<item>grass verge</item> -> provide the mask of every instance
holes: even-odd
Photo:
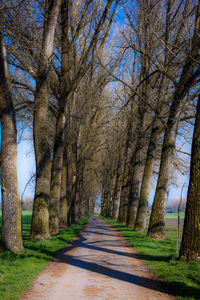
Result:
[[[165,217],[167,219],[178,219],[178,213],[167,213]],[[184,214],[182,211],[180,214],[180,219],[184,219]]]
[[[196,262],[193,262],[189,264],[186,263],[177,259],[176,250],[176,235],[175,233],[176,229],[171,226],[167,226],[166,231],[167,239],[164,241],[157,241],[147,237],[145,233],[141,233],[135,232],[130,228],[106,218],[100,217],[104,220],[112,225],[119,230],[129,243],[131,245],[132,245],[139,255],[146,263],[150,268],[159,278],[164,280],[169,283],[174,295],[180,300],[193,300],[200,299],[200,264]]]
[[[25,211],[22,213],[23,229],[23,234],[24,250],[19,254],[14,254],[10,252],[4,252],[0,253],[0,300],[14,300],[18,299],[23,292],[29,287],[31,283],[37,276],[47,265],[56,255],[62,248],[66,247],[80,231],[85,225],[87,223],[88,217],[84,217],[78,222],[73,224],[66,230],[60,230],[59,234],[52,236],[49,240],[45,241],[28,241],[29,234],[30,230],[31,218],[31,211]]]

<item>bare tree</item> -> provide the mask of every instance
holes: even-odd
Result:
[[[148,235],[155,238],[160,239],[165,239],[164,226],[164,218],[166,206],[166,203],[169,191],[170,182],[172,178],[173,166],[175,149],[175,145],[178,127],[178,121],[180,120],[183,104],[184,106],[184,99],[190,89],[193,85],[200,74],[200,69],[198,65],[200,40],[199,38],[200,18],[199,16],[200,2],[199,2],[196,8],[196,17],[194,27],[194,31],[192,41],[191,49],[186,57],[179,80],[178,81],[174,92],[166,129],[162,149],[161,163],[159,173],[158,181],[156,189],[150,221],[148,231]]]
[[[76,50],[76,39],[85,34],[85,33],[80,30],[85,26],[86,20],[88,21],[87,11],[90,3],[90,1],[85,2],[78,24],[75,24],[75,28],[71,26],[74,21],[72,18],[74,6],[71,1],[63,1],[62,4],[61,18],[62,26],[62,49],[61,72],[61,96],[59,100],[59,106],[56,132],[54,148],[54,152],[52,169],[51,186],[50,213],[50,230],[52,235],[58,232],[59,206],[61,183],[62,166],[64,143],[63,143],[65,124],[65,112],[67,108],[69,98],[73,93],[86,73],[91,64],[95,61],[102,50],[107,38],[112,21],[117,7],[118,1],[108,0],[93,31],[91,26],[92,36],[87,31],[85,42],[85,46],[79,45],[81,50],[83,49],[79,61],[77,58],[75,66],[76,71],[72,73],[73,62],[72,55],[78,56],[74,52],[74,47]],[[113,10],[110,15],[112,3],[116,2]],[[101,43],[97,42],[101,35]],[[70,33],[70,27],[72,30]]]
[[[188,261],[194,260],[199,261],[200,259],[200,207],[199,203],[200,199],[199,188],[199,179],[200,181],[199,174],[200,174],[199,169],[199,151],[200,145],[199,141],[200,133],[200,97],[199,95],[197,107],[196,119],[193,137],[192,150],[191,162],[190,177],[187,199],[185,217],[183,233],[180,254],[180,258],[185,259]]]
[[[17,179],[17,138],[16,121],[14,105],[12,96],[11,83],[9,77],[9,71],[7,61],[7,55],[3,37],[1,31],[0,36],[0,104],[1,136],[1,182],[2,204],[2,244],[5,249],[15,252],[19,252],[23,249],[21,231],[21,207]]]
[[[34,239],[38,238],[45,239],[49,237],[49,214],[48,210],[50,187],[51,165],[51,154],[47,134],[47,118],[49,101],[48,96],[48,85],[49,71],[54,42],[54,36],[61,5],[61,0],[50,1],[46,0],[45,3],[45,12],[43,32],[43,37],[37,73],[35,102],[34,119],[34,140],[36,163],[36,183],[34,204],[33,211],[30,239]]]

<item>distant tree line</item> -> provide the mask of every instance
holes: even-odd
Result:
[[[176,196],[172,197],[171,197],[168,203],[167,207],[167,211],[170,212],[178,212],[178,208],[181,212],[185,212],[186,204],[187,197],[186,196],[182,196],[182,200],[180,197],[174,197]]]

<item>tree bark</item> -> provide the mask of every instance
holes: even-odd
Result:
[[[112,202],[113,200],[112,206],[113,204],[112,211],[112,219],[116,221],[117,221],[119,210],[119,205],[121,193],[121,160],[121,156],[119,152],[118,158],[116,174],[115,184],[113,193],[113,197]]]
[[[131,111],[130,116],[128,121],[126,141],[125,152],[124,157],[125,155],[123,169],[123,173],[121,185],[120,202],[118,218],[118,222],[123,223],[121,224],[126,224],[127,220],[128,197],[129,191],[129,171],[131,158],[131,154],[133,146],[131,142],[132,138],[133,124],[133,118],[134,104],[132,99],[131,106]]]
[[[104,218],[105,216],[105,192],[103,189],[101,197],[101,214]]]
[[[136,147],[133,153],[132,152],[132,157],[130,169],[130,176],[129,174],[130,182],[129,190],[128,207],[128,212],[126,225],[129,227],[134,227],[135,225],[136,218],[139,200],[139,195],[143,176],[145,163],[146,160],[148,144],[147,141],[149,142],[149,130],[148,128],[151,116],[149,110],[146,109],[146,111],[143,111],[143,115],[141,114],[140,120],[141,120],[138,124],[138,133],[136,138],[137,142]]]
[[[69,225],[74,222],[75,222],[75,206],[76,188],[76,181],[77,183],[76,174],[75,155],[76,154],[72,151],[71,150],[71,155],[72,156],[68,157],[68,163],[67,182],[67,191],[69,202],[69,208],[68,221],[68,225]],[[68,153],[70,153],[69,151]]]
[[[120,182],[121,183],[119,179],[118,179],[115,186],[113,201],[112,219],[116,221],[117,221],[119,211],[118,207],[119,207],[120,198],[121,194],[121,186]]]
[[[2,205],[2,245],[5,250],[9,250],[16,253],[23,250],[21,231],[21,209],[20,198],[18,190],[17,175],[17,135],[15,113],[13,101],[8,77],[9,73],[6,55],[6,49],[3,42],[3,38],[0,34],[0,101],[1,123],[1,183]]]
[[[49,230],[51,235],[56,234],[58,233],[59,229],[59,218],[60,200],[61,188],[62,178],[63,158],[64,142],[65,120],[65,115],[62,111],[58,116],[56,129],[56,133],[54,145],[54,153],[52,167],[51,178],[50,193],[49,214]]]
[[[160,121],[155,117],[153,122],[149,145],[147,153],[147,157],[146,161],[145,166],[142,183],[140,194],[138,209],[136,218],[135,227],[135,231],[144,232],[146,229],[146,220],[148,203],[150,187],[151,178],[153,170],[153,166],[155,157],[156,145],[157,139],[160,132]]]
[[[182,240],[180,254],[180,258],[184,259],[187,261],[195,260],[196,261],[200,261],[200,188],[199,184],[200,180],[200,94],[199,96],[197,108],[196,119],[194,130],[192,148],[191,159],[190,174],[190,178],[188,192],[186,207],[184,224]]]
[[[176,138],[177,134],[178,120],[174,121],[173,127],[167,130],[165,134],[162,150],[161,162],[158,180],[152,210],[148,231],[148,236],[161,240],[165,239],[164,227],[165,225],[164,220],[167,200],[169,191],[170,183],[172,178],[173,168],[174,157]]]
[[[110,217],[111,215],[111,206],[110,199],[111,201],[110,197],[111,198],[110,194],[107,189],[106,187],[105,190],[103,192],[101,199],[101,215],[105,217]]]
[[[59,224],[59,228],[66,229],[68,226],[68,203],[67,186],[67,168],[65,155],[65,153],[63,158],[62,176],[61,188],[60,199],[60,207]]]
[[[142,178],[142,176],[144,165],[144,159],[141,155],[141,150],[143,149],[139,149],[136,153],[134,157],[134,162],[131,163],[130,178],[129,194],[128,199],[128,212],[126,225],[129,227],[134,227],[135,223],[138,206],[139,199],[139,195]]]
[[[123,223],[121,224],[126,224],[127,220],[128,210],[128,206],[129,188],[129,184],[130,186],[129,179],[129,172],[130,162],[127,161],[125,167],[124,172],[122,185],[120,199],[120,207],[119,211],[118,222]]]
[[[51,155],[47,135],[47,126],[48,104],[48,76],[53,48],[55,30],[60,9],[61,4],[61,0],[53,0],[48,8],[48,1],[46,0],[46,7],[43,34],[43,38],[40,55],[36,85],[35,107],[34,114],[34,140],[36,163],[36,181],[35,194],[31,230],[30,239],[45,239],[49,238],[49,214],[48,210],[50,189],[51,167]]]

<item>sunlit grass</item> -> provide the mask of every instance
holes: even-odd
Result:
[[[84,226],[87,223],[88,217],[85,217],[78,222],[72,225],[66,230],[61,230],[58,235],[52,236],[49,240],[45,241],[28,241],[31,223],[31,211],[23,211],[22,215],[24,251],[19,254],[14,254],[10,252],[4,252],[0,253],[0,300],[13,300],[18,299],[21,294],[29,287],[31,283],[42,270],[47,266],[48,262],[52,260],[56,255],[59,251],[72,241],[72,240]]]
[[[157,241],[148,237],[143,233],[134,232],[133,229],[127,227],[123,225],[113,221],[107,218],[102,218],[118,229],[132,246],[133,246],[140,256],[157,276],[161,279],[165,280],[170,285],[174,295],[179,299],[189,300],[200,299],[200,264],[196,262],[193,262],[189,264],[178,260],[178,256],[176,253],[176,243],[177,231],[176,227],[171,225],[166,227],[166,231],[167,239],[163,241]]]
[[[167,213],[165,217],[167,219],[178,219],[178,213]],[[184,212],[181,212],[180,215],[180,219],[184,219]]]

